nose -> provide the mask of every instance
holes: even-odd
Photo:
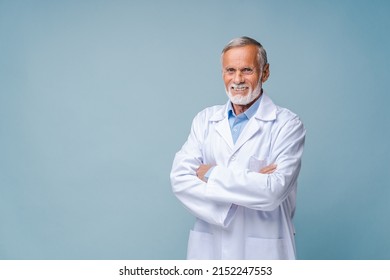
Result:
[[[233,78],[233,82],[236,84],[240,84],[240,83],[244,82],[243,76],[241,72],[242,71],[236,71]]]

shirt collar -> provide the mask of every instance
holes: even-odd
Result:
[[[238,115],[241,116],[246,116],[247,119],[249,119],[254,116],[258,109],[262,98],[263,94],[261,94],[260,98],[254,103],[244,112],[241,114]],[[237,117],[234,112],[231,102],[228,102],[228,107],[227,109],[229,118],[233,116],[234,117],[236,118]]]

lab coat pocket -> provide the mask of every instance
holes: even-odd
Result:
[[[260,159],[253,156],[251,156],[249,160],[249,167],[248,165],[249,170],[253,171],[254,172],[259,172],[261,168],[267,166],[267,159]]]
[[[213,235],[209,233],[191,230],[190,232],[187,253],[187,259],[190,260],[215,259],[214,252],[213,239]]]
[[[289,255],[289,247],[285,239],[270,239],[251,237],[247,237],[245,245],[245,259],[254,260],[277,260],[294,259],[294,256]]]

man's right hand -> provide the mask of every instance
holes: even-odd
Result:
[[[271,164],[267,166],[262,168],[259,172],[259,173],[266,174],[270,174],[274,172],[276,170],[277,166],[276,164]]]

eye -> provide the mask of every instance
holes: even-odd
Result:
[[[241,71],[244,75],[248,75],[253,74],[254,70],[252,68],[246,67],[247,68],[243,68]]]
[[[225,71],[226,74],[234,74],[236,71],[236,69],[232,68],[226,68]]]

